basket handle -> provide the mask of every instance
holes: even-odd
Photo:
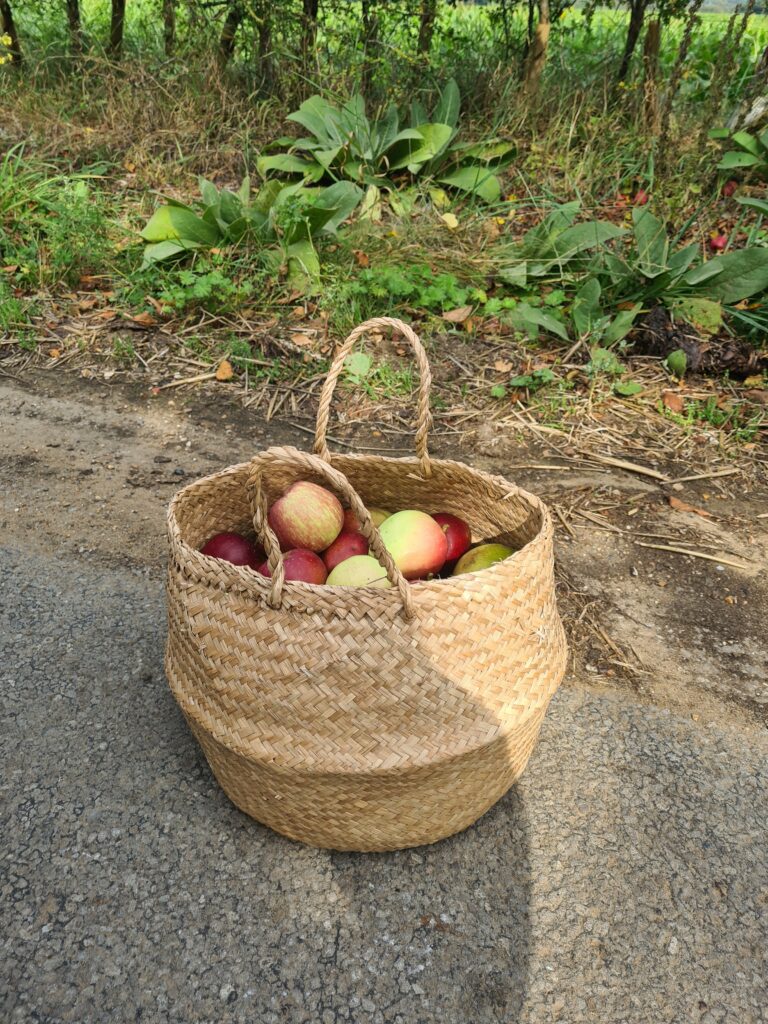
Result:
[[[429,403],[431,383],[431,372],[425,351],[419,338],[412,328],[397,318],[381,317],[365,321],[352,331],[337,351],[330,369],[323,385],[318,408],[314,446],[314,452],[328,463],[331,458],[326,439],[331,400],[345,361],[359,338],[372,328],[389,327],[402,335],[411,346],[419,372],[419,389],[415,445],[416,453],[420,461],[423,477],[431,476],[431,465],[428,450],[428,433],[431,423],[431,417]]]
[[[280,608],[285,578],[284,563],[278,540],[268,523],[266,495],[261,486],[263,474],[272,466],[282,464],[319,475],[334,491],[348,502],[361,524],[361,532],[378,560],[385,568],[387,577],[399,594],[404,614],[407,619],[413,618],[412,590],[384,545],[379,532],[361,499],[344,474],[317,455],[303,452],[291,447],[274,447],[256,456],[250,465],[246,487],[252,511],[255,530],[265,549],[271,574],[271,586],[268,600],[271,607]]]

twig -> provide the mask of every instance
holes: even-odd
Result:
[[[349,449],[364,451],[396,453],[401,455],[405,454],[403,448],[393,448],[366,446],[348,442],[330,435],[326,435],[326,440],[334,443]],[[315,429],[306,427],[300,424],[289,421],[289,425],[303,432],[313,435],[315,435]]]
[[[216,375],[216,370],[208,373],[198,375],[174,381],[158,386],[158,390],[162,390],[182,386],[186,384],[190,384],[200,382],[205,380],[214,379]]]
[[[623,460],[608,456],[591,453],[585,453],[588,459],[593,460],[621,469],[641,475],[647,476],[662,482],[669,482],[668,477],[656,470]]]
[[[559,506],[557,505],[553,505],[553,510],[566,531],[572,539],[576,539],[576,535],[574,531],[568,523]]]
[[[723,470],[707,472],[674,479],[671,483],[680,483],[698,480],[722,477],[738,473],[741,471],[736,467],[732,467]]]
[[[755,566],[749,565],[733,560],[722,558],[702,552],[689,550],[674,546],[668,545],[652,544],[639,541],[633,542],[638,546],[677,553],[711,561],[721,564],[749,571]]]

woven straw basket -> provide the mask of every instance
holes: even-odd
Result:
[[[509,482],[457,462],[431,459],[427,450],[430,374],[423,348],[413,331],[399,321],[381,317],[358,327],[339,350],[320,397],[314,455],[279,447],[183,488],[169,508],[168,638],[166,668],[171,688],[220,785],[238,808],[279,832],[312,845],[343,850],[383,851],[434,842],[469,826],[505,793],[523,770],[534,747],[545,710],[565,671],[566,647],[554,594],[551,520],[543,502]],[[344,361],[359,337],[371,327],[395,329],[412,345],[420,373],[417,458],[329,454],[326,441],[330,401]],[[333,490],[357,514],[370,545],[393,583],[392,589],[315,586],[285,580],[277,540],[266,522],[266,507],[296,479],[311,480]],[[453,512],[470,523],[474,540],[500,540],[515,548],[515,554],[481,572],[409,585],[394,565],[365,506]],[[198,550],[215,532],[254,530],[267,552],[273,578],[202,555]]]

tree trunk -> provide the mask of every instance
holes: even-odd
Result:
[[[422,0],[421,7],[417,51],[420,56],[427,56],[430,51],[437,13],[437,0]]]
[[[2,34],[8,36],[11,40],[8,50],[11,59],[11,63],[18,65],[22,63],[22,52],[19,39],[18,34],[9,0],[0,0],[0,23],[2,26]]]
[[[111,17],[108,56],[115,60],[119,60],[122,54],[126,0],[112,0],[111,9]]]
[[[82,32],[80,15],[79,0],[66,0],[66,8],[70,39],[71,52],[78,57],[82,52]]]
[[[361,91],[364,96],[369,96],[372,84],[373,66],[371,56],[377,52],[378,20],[373,8],[374,0],[362,0],[363,55],[363,61],[361,73]]]
[[[302,0],[303,4],[302,39],[302,59],[305,72],[308,68],[316,47],[317,31],[319,0]]]
[[[239,4],[235,4],[228,11],[222,30],[219,43],[219,58],[222,65],[226,65],[233,56],[235,48],[235,38],[238,29],[243,20],[244,14],[244,10]]]
[[[550,32],[550,13],[549,0],[539,0],[539,18],[528,55],[525,74],[524,91],[529,98],[533,98],[538,92],[541,77],[545,64]]]
[[[162,10],[163,16],[164,46],[165,54],[169,57],[173,54],[175,47],[176,21],[175,8],[175,0],[163,0],[163,5]]]
[[[618,81],[624,81],[627,76],[632,56],[641,33],[644,21],[645,12],[648,0],[632,0],[630,18],[624,52],[618,75]]]
[[[658,131],[659,115],[658,81],[659,69],[659,58],[661,38],[661,21],[657,18],[649,23],[645,36],[643,57],[644,73],[644,98],[645,102],[644,113],[647,128],[654,134]]]
[[[262,90],[266,92],[274,86],[274,69],[271,48],[271,26],[270,9],[268,3],[262,0],[257,9],[258,25],[258,42],[259,56],[262,78]]]

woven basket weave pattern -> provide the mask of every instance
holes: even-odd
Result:
[[[193,483],[176,495],[169,512],[170,564],[168,578],[169,637],[166,664],[170,686],[223,789],[242,810],[282,833],[315,845],[342,849],[385,850],[434,841],[470,825],[508,789],[526,766],[547,706],[565,671],[566,647],[554,597],[551,520],[542,502],[506,481],[455,462],[430,460],[426,479],[424,460],[332,455],[330,471],[317,458],[289,449],[272,449],[248,463]],[[299,583],[284,583],[275,602],[275,580],[200,554],[199,547],[217,530],[252,530],[254,479],[266,504],[276,499],[294,479],[313,479],[327,487],[326,471],[341,474],[346,504],[358,495],[366,506],[450,510],[470,523],[475,540],[500,540],[518,549],[513,556],[479,573],[403,586],[399,589],[315,587]]]

